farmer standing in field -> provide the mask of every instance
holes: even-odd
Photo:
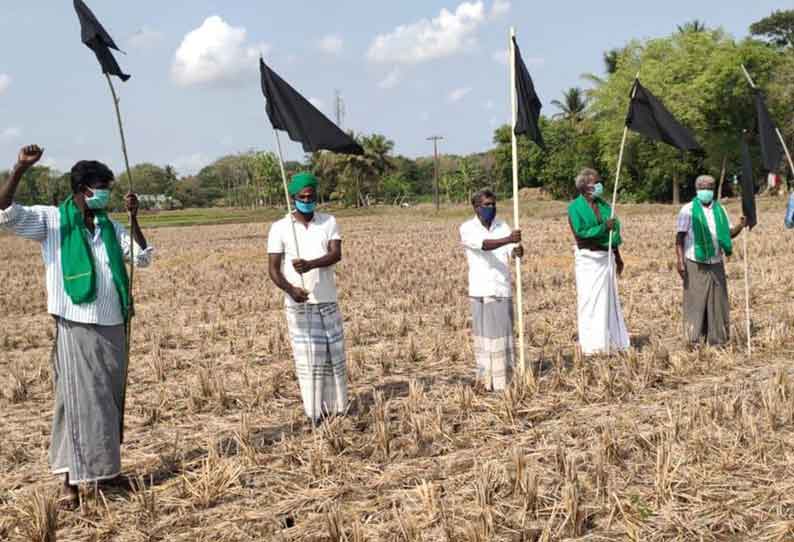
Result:
[[[622,275],[624,264],[618,247],[622,244],[620,232],[620,223],[617,218],[610,218],[611,206],[601,198],[604,189],[599,174],[593,169],[583,168],[574,181],[579,195],[568,207],[569,224],[575,239],[575,270],[577,293],[577,313],[579,345],[584,356],[602,352],[626,350],[630,344],[617,289],[617,283],[609,268],[609,237],[612,230],[612,248],[617,274]]]
[[[740,222],[736,227],[732,227],[729,217],[719,202],[714,200],[715,179],[708,175],[701,175],[696,180],[697,196],[678,213],[676,242],[677,270],[683,281],[684,294],[683,303],[684,331],[687,341],[693,345],[705,341],[711,345],[725,344],[729,338],[729,301],[723,256],[732,254],[732,239],[739,235],[747,222],[742,216]]]
[[[312,173],[302,172],[293,176],[287,190],[296,210],[271,225],[268,238],[269,274],[271,279],[285,294],[286,314],[297,374],[305,412],[315,425],[327,416],[346,413],[348,405],[347,376],[342,317],[337,302],[337,291],[335,279],[335,265],[341,261],[342,256],[340,231],[335,218],[330,215],[316,212],[318,179]]]
[[[123,381],[127,362],[125,324],[129,314],[129,282],[124,260],[130,258],[131,239],[124,227],[109,218],[106,209],[114,176],[108,167],[96,161],[79,161],[71,170],[71,195],[59,206],[23,206],[13,202],[14,196],[24,173],[40,160],[44,150],[35,145],[22,148],[8,180],[0,189],[0,226],[21,237],[40,242],[45,265],[48,311],[56,320],[56,336],[53,360],[55,403],[49,462],[54,474],[64,474],[65,507],[73,508],[79,504],[78,484],[90,482],[110,483],[121,473],[120,439]],[[126,194],[126,209],[131,213],[136,265],[142,267],[150,263],[152,252],[137,222],[138,199],[134,194]]]
[[[460,225],[460,238],[465,251],[468,267],[469,296],[472,315],[472,329],[477,378],[490,390],[504,390],[511,380],[514,362],[514,351],[512,285],[509,265],[511,257],[523,257],[520,230],[512,231],[505,221],[496,218],[496,196],[492,191],[485,189],[474,194],[471,201],[476,216]]]

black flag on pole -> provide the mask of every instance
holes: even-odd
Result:
[[[757,223],[757,214],[755,200],[755,191],[756,189],[748,141],[745,133],[741,139],[741,149],[742,171],[741,181],[742,193],[742,210],[746,220],[747,228],[752,229]]]
[[[783,150],[778,137],[775,124],[771,117],[767,108],[763,94],[757,90],[755,94],[755,102],[757,117],[757,129],[759,136],[763,167],[767,171],[775,171],[779,166],[783,156]]]
[[[519,47],[514,37],[512,37],[515,54],[515,79],[517,102],[517,117],[514,132],[517,135],[525,134],[540,147],[546,149],[539,126],[539,118],[542,105],[540,100],[536,93],[532,79],[521,56]]]
[[[628,128],[655,140],[661,141],[684,151],[702,151],[702,149],[690,131],[679,122],[652,93],[641,85],[638,78],[632,91],[632,96],[626,122]]]
[[[363,149],[352,137],[341,130],[321,112],[265,64],[260,57],[260,66],[262,90],[266,100],[266,112],[274,128],[285,131],[293,141],[300,142],[306,152],[325,150],[346,154],[364,154]]]
[[[127,81],[131,76],[122,72],[120,67],[117,62],[110,49],[120,50],[116,45],[114,41],[91,11],[82,0],[74,0],[74,7],[79,19],[81,27],[81,41],[94,52],[101,66],[103,73],[117,76],[123,81]]]

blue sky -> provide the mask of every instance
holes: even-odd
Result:
[[[442,152],[467,153],[490,149],[494,126],[507,121],[509,85],[504,57],[509,26],[515,25],[520,46],[548,115],[554,112],[549,102],[570,86],[584,86],[579,74],[602,71],[602,52],[633,39],[667,35],[678,25],[696,18],[724,29],[737,38],[746,36],[748,25],[782,6],[770,0],[668,0],[664,2],[480,0],[318,1],[211,0],[118,2],[86,0],[127,56],[117,55],[121,67],[134,77],[120,87],[131,161],[175,165],[181,173],[190,173],[224,154],[251,149],[274,150],[273,134],[264,116],[264,103],[259,89],[257,57],[261,51],[272,68],[332,117],[335,88],[341,91],[346,104],[345,129],[382,133],[396,142],[396,152],[412,156],[431,154],[430,134],[443,134]],[[111,99],[93,54],[79,42],[79,26],[70,0],[28,0],[4,5],[0,28],[0,165],[11,165],[20,145],[34,142],[46,147],[47,164],[66,171],[75,160],[93,158],[108,162],[118,171],[122,163]],[[300,145],[287,143],[286,158],[301,159]]]

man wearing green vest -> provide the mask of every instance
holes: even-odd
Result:
[[[725,344],[729,338],[729,301],[723,256],[732,254],[732,241],[745,227],[745,216],[736,227],[732,227],[729,217],[719,202],[714,200],[715,179],[711,176],[701,175],[696,180],[697,197],[682,208],[678,216],[676,241],[677,269],[683,281],[684,292],[683,311],[685,336],[690,343],[697,344],[705,341],[711,345]]]
[[[150,263],[152,252],[137,222],[138,199],[131,193],[125,197],[127,210],[131,213],[134,243],[121,225],[110,219],[106,211],[114,175],[106,165],[93,161],[79,161],[71,170],[71,193],[59,207],[39,205],[24,206],[14,202],[14,196],[24,173],[41,159],[44,150],[34,144],[21,149],[17,162],[5,184],[0,187],[0,227],[20,236],[40,243],[46,271],[48,311],[55,319],[56,335],[53,362],[55,402],[49,460],[53,473],[64,475],[65,506],[73,509],[79,502],[78,484],[93,482],[106,483],[118,478],[121,471],[120,444],[120,426],[125,368],[127,363],[125,325],[130,313],[129,281],[124,261],[130,259],[133,244],[135,265],[143,267]]]

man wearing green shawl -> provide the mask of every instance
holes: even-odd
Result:
[[[609,351],[613,352],[627,349],[630,343],[619,298],[615,273],[622,274],[624,265],[619,248],[622,243],[620,222],[615,218],[611,218],[611,206],[602,199],[603,187],[598,173],[594,169],[584,168],[576,178],[576,187],[579,195],[568,207],[569,224],[575,239],[575,271],[577,291],[577,314],[579,346],[584,356]],[[613,269],[610,269],[609,247],[610,231],[612,234]]]
[[[125,323],[129,316],[129,282],[124,262],[129,259],[133,244],[135,264],[141,267],[149,265],[152,251],[137,223],[138,200],[134,194],[126,194],[126,206],[133,218],[133,241],[122,226],[108,217],[106,210],[114,174],[102,163],[91,161],[79,161],[71,170],[71,194],[58,206],[23,206],[14,202],[14,196],[25,172],[40,160],[44,150],[34,144],[23,148],[7,182],[0,187],[0,226],[21,237],[40,242],[45,265],[48,311],[56,321],[56,336],[53,360],[55,402],[49,460],[53,473],[64,475],[65,507],[78,505],[78,484],[92,482],[107,483],[118,478],[121,471],[120,446],[120,426],[124,370],[126,365]]]
[[[745,216],[736,227],[732,227],[729,217],[719,202],[714,200],[715,179],[708,175],[701,175],[696,180],[697,197],[683,207],[678,215],[676,240],[677,270],[683,281],[684,292],[683,311],[685,337],[692,344],[698,344],[704,341],[712,345],[725,344],[729,338],[729,301],[723,256],[732,254],[732,241],[745,227]]]
[[[335,267],[342,259],[341,236],[336,220],[332,215],[316,212],[318,179],[308,171],[293,175],[288,191],[295,210],[271,225],[268,237],[269,276],[276,286],[285,293],[286,314],[298,381],[306,414],[315,425],[326,417],[346,413],[348,406],[347,375],[342,316],[338,306],[335,276]]]

